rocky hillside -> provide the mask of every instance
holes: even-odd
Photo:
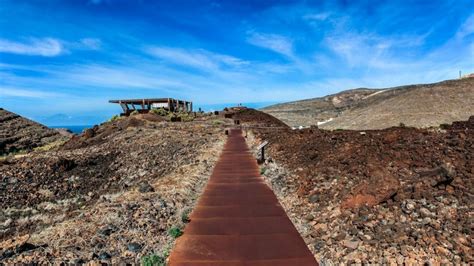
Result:
[[[386,264],[395,265],[450,264],[459,265],[472,263],[472,225],[474,185],[474,116],[467,121],[454,123],[441,129],[421,129],[402,127],[395,127],[382,130],[358,131],[329,131],[313,128],[299,130],[254,127],[249,135],[249,141],[254,147],[266,140],[270,143],[267,148],[268,159],[262,166],[262,171],[297,228],[321,264]],[[255,121],[268,120],[268,114],[252,113]],[[247,122],[252,120],[250,115],[244,115]]]
[[[25,152],[30,151],[35,148],[49,144],[53,142],[67,139],[67,137],[62,136],[58,131],[48,128],[42,125],[1,108],[0,109],[0,156],[8,153]]]
[[[92,262],[94,266],[103,263],[115,265],[128,264],[163,265],[175,238],[179,236],[187,220],[187,216],[201,191],[225,140],[224,128],[233,121],[219,116],[205,116],[190,122],[167,123],[157,115],[149,114],[123,118],[94,127],[71,139],[61,146],[48,151],[35,151],[21,158],[8,157],[0,161],[0,247],[0,264],[12,265],[19,264],[81,264]]]
[[[358,129],[362,130],[386,128],[402,124],[420,128],[452,123],[454,121],[467,120],[469,116],[474,115],[474,78],[470,77],[457,80],[451,80],[430,84],[411,85],[385,89],[355,89],[324,97],[275,105],[261,109],[291,126],[302,126],[317,125],[321,128],[328,129]]]

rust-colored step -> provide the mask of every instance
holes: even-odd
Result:
[[[316,261],[301,237],[281,206],[273,192],[264,182],[259,173],[259,168],[248,148],[241,131],[237,129],[232,129],[223,150],[206,187],[190,217],[191,221],[187,226],[183,235],[177,241],[169,260],[169,265],[288,265],[318,265]]]

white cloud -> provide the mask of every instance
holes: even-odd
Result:
[[[87,48],[93,50],[97,50],[101,48],[102,43],[100,39],[94,38],[82,38],[79,43],[85,48]]]
[[[43,98],[56,97],[60,96],[60,94],[41,91],[39,91],[24,89],[8,87],[0,87],[0,96],[7,97],[7,96],[14,97],[38,98]]]
[[[132,88],[149,89],[160,89],[164,90],[167,88],[188,88],[181,80],[173,80],[167,79],[162,76],[158,76],[152,69],[148,71],[131,67],[112,66],[90,65],[84,65],[71,68],[67,72],[57,71],[53,71],[51,72],[53,79],[61,81],[62,80],[74,85],[89,87],[101,87],[119,89],[128,89]]]
[[[473,14],[464,22],[458,30],[456,34],[456,37],[459,38],[463,38],[474,33],[474,14]]]
[[[394,36],[384,37],[371,33],[344,32],[336,31],[324,38],[323,43],[326,47],[345,60],[348,65],[352,67],[357,66],[371,67],[383,69],[399,66],[403,59],[395,57],[395,51],[410,49],[423,44],[429,33],[417,36]]]
[[[324,21],[331,16],[329,12],[323,12],[321,13],[315,13],[304,15],[303,18],[304,19],[308,21]]]
[[[4,39],[0,39],[0,53],[9,53],[26,55],[30,55],[50,57],[57,56],[63,53],[64,49],[63,45],[60,40],[52,38],[44,38],[40,39],[32,39],[28,42],[24,43],[12,41]]]
[[[280,54],[284,55],[288,57],[294,57],[293,52],[293,46],[292,41],[288,38],[284,36],[275,34],[264,34],[260,33],[250,32],[248,37],[247,42],[253,45],[268,49]]]
[[[83,38],[76,42],[69,42],[53,38],[32,38],[25,42],[18,42],[5,39],[0,39],[0,53],[8,53],[24,55],[35,56],[53,57],[61,55],[68,52],[68,50],[80,49],[93,50],[97,50],[101,48],[102,43],[100,39],[92,38]]]
[[[217,69],[222,66],[233,67],[238,67],[249,63],[238,58],[232,56],[215,53],[206,50],[200,49],[192,49],[188,50],[184,49],[167,47],[156,46],[152,46],[145,49],[147,53],[153,56],[174,64],[188,66],[203,70],[213,70]]]

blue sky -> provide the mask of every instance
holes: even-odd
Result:
[[[0,0],[0,106],[49,125],[68,124],[91,124],[100,122],[119,112],[120,108],[106,102],[111,98],[174,97],[195,101],[195,106],[210,108],[229,103],[253,103],[257,107],[270,103],[317,97],[356,87],[385,87],[416,83],[425,83],[456,78],[460,69],[465,73],[474,72],[474,1],[470,0],[312,1],[227,1],[67,0],[44,0],[18,1]]]

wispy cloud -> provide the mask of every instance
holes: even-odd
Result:
[[[34,90],[24,89],[9,87],[0,87],[0,96],[7,97],[7,96],[12,97],[34,98],[42,98],[57,97],[62,95],[63,94],[49,92],[39,91]]]
[[[470,15],[458,30],[456,34],[456,37],[459,38],[463,38],[474,33],[474,14]]]
[[[85,48],[93,50],[98,50],[100,49],[102,45],[102,41],[100,39],[94,38],[84,38],[80,40],[79,43],[81,45]]]
[[[0,39],[0,53],[8,53],[22,55],[35,56],[52,57],[59,56],[63,54],[67,53],[71,50],[79,49],[82,50],[99,50],[102,44],[101,40],[96,38],[83,38],[76,42],[70,42],[54,38],[31,38],[25,42],[20,42],[4,39]]]
[[[165,90],[171,88],[187,88],[186,84],[185,84],[179,80],[167,79],[162,76],[154,72],[157,70],[149,66],[148,71],[143,67],[134,67],[94,65],[84,65],[74,67],[64,72],[60,70],[55,70],[49,72],[54,80],[70,80],[72,84],[91,88],[94,87],[111,88],[116,89],[120,88],[125,89],[150,89]]]
[[[215,53],[202,49],[186,49],[157,46],[152,46],[145,49],[146,53],[169,63],[185,66],[189,66],[195,68],[203,70],[210,70],[217,69],[224,66],[231,67],[237,67],[248,64],[248,62],[232,56]]]
[[[323,12],[319,13],[313,13],[307,14],[303,16],[303,19],[309,21],[324,21],[329,18],[331,14],[328,12]]]
[[[293,44],[291,40],[287,37],[281,35],[275,34],[268,34],[253,32],[248,32],[247,42],[253,45],[274,51],[275,52],[284,55],[288,57],[293,57]]]
[[[46,38],[38,39],[34,38],[27,42],[17,42],[4,39],[0,39],[0,53],[9,53],[25,55],[43,56],[48,57],[58,56],[64,52],[64,48],[60,40],[52,38]]]
[[[347,64],[352,67],[357,66],[381,68],[387,68],[396,66],[403,60],[396,58],[395,53],[400,57],[401,51],[405,50],[408,48],[413,49],[423,44],[426,37],[429,33],[423,35],[411,36],[380,36],[374,33],[366,33],[350,32],[348,29],[347,32],[341,31],[336,31],[325,37],[323,43],[328,49],[333,51],[337,55],[344,59]]]

